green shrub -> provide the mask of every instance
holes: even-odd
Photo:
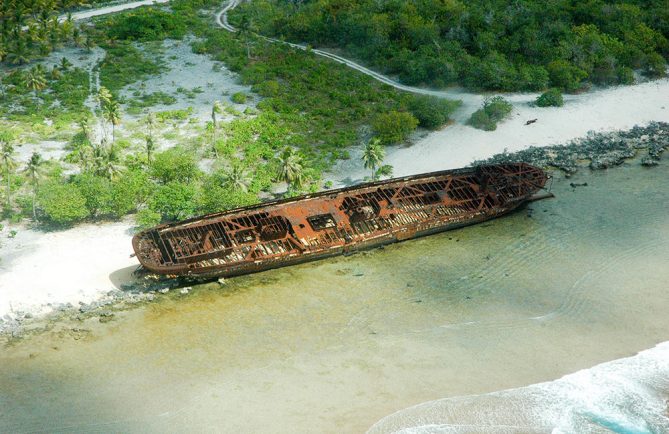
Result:
[[[150,176],[160,183],[166,184],[172,181],[187,182],[196,178],[199,173],[199,169],[192,153],[180,148],[173,148],[161,153],[156,154],[150,168]]]
[[[563,106],[564,102],[562,94],[558,88],[552,88],[545,92],[537,98],[535,102],[537,106],[542,107],[559,107]]]
[[[247,99],[247,95],[243,92],[235,92],[231,97],[232,102],[236,103],[237,104],[243,104],[245,103]]]
[[[657,53],[649,53],[646,57],[643,63],[643,74],[649,77],[654,78],[664,77],[667,73],[667,64],[665,60],[662,56]]]
[[[496,129],[496,124],[487,114],[484,109],[479,109],[472,114],[468,122],[472,126],[475,128],[487,131],[492,131]]]
[[[74,183],[85,200],[87,210],[91,216],[105,215],[109,213],[109,207],[111,200],[111,182],[106,178],[89,173],[83,173],[78,175],[74,179]]]
[[[253,204],[259,202],[255,194],[237,189],[226,188],[214,183],[206,183],[202,195],[200,208],[202,212],[207,213],[219,212],[230,209]]]
[[[137,170],[128,170],[122,173],[120,177],[111,184],[110,200],[108,209],[112,216],[119,218],[135,210],[139,204],[144,203],[149,195],[153,186],[145,172],[139,169]]]
[[[472,114],[468,122],[473,127],[487,131],[492,131],[496,129],[498,123],[509,115],[512,110],[512,105],[501,96],[497,96],[484,99],[483,107]]]
[[[147,229],[157,225],[161,222],[161,214],[157,212],[147,208],[146,208],[139,211],[135,216],[135,220],[140,229]]]
[[[498,122],[502,120],[509,115],[513,108],[512,104],[507,101],[501,96],[494,96],[496,97],[487,98],[484,102],[483,108],[491,119],[496,122]]]
[[[86,205],[86,199],[79,190],[75,184],[70,183],[64,184],[54,183],[50,183],[42,186],[39,191],[38,200],[40,208],[48,220],[57,225],[68,225],[84,219],[89,216],[89,211]]]
[[[376,136],[380,139],[381,143],[385,145],[401,142],[416,128],[419,122],[411,113],[406,112],[390,111],[390,112],[378,115],[372,123],[372,127]]]
[[[252,90],[257,93],[261,96],[266,97],[274,97],[278,95],[280,91],[280,86],[278,81],[274,80],[268,80],[254,86]]]
[[[617,76],[619,84],[627,84],[625,85],[633,84],[635,80],[634,73],[632,69],[628,67],[621,66],[616,69]]]
[[[449,116],[455,111],[460,104],[458,101],[448,100],[432,96],[416,95],[412,95],[408,102],[408,108],[418,120],[421,127],[432,129],[436,129],[442,126],[449,120]]]
[[[166,184],[159,186],[153,195],[149,200],[149,209],[160,214],[163,221],[174,221],[193,216],[197,208],[196,201],[196,189],[194,185],[175,181],[171,181]]]
[[[568,91],[575,91],[583,87],[582,82],[588,75],[588,73],[577,66],[570,63],[564,60],[556,60],[549,63],[547,67],[550,78],[551,85]]]
[[[167,12],[154,8],[148,7],[146,8],[140,8],[114,16],[105,20],[103,24],[106,28],[107,33],[113,38],[120,40],[161,41],[167,38],[182,39],[186,32],[186,24],[180,19],[180,15]]]

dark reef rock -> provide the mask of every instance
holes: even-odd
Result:
[[[576,139],[566,144],[540,148],[532,147],[518,152],[498,154],[488,159],[474,162],[474,165],[483,164],[495,164],[513,162],[526,162],[541,167],[552,167],[564,171],[567,177],[576,172],[580,162],[589,161],[589,167],[594,170],[604,169],[620,165],[626,160],[634,157],[642,150],[647,150],[647,155],[641,158],[641,164],[648,166],[657,165],[661,155],[669,146],[669,123],[659,122],[652,122],[645,126],[636,126],[628,130],[600,133],[590,132],[585,137]]]

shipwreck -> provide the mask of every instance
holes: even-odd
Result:
[[[135,253],[143,268],[152,273],[174,277],[186,276],[205,279],[246,274],[358,251],[477,223],[509,213],[528,201],[538,197],[539,191],[545,187],[548,177],[543,170],[524,163],[512,163],[436,172],[369,183],[245,207],[158,226],[136,234],[132,241]]]

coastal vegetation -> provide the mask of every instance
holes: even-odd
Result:
[[[474,112],[471,116],[468,122],[472,127],[488,131],[492,131],[497,128],[497,124],[508,116],[512,110],[512,105],[501,96],[496,96],[494,97],[486,98],[481,108]]]
[[[71,58],[63,57],[53,67],[34,61],[49,52],[35,52],[25,59],[27,66],[10,68],[0,78],[5,99],[0,107],[0,121],[8,132],[2,175],[5,216],[14,219],[29,218],[44,225],[65,226],[84,220],[118,219],[133,212],[140,227],[250,204],[273,196],[278,182],[286,183],[288,196],[323,188],[322,174],[340,159],[349,158],[349,147],[373,142],[382,158],[364,164],[373,164],[372,178],[391,175],[392,167],[382,165],[383,146],[404,141],[419,126],[435,130],[446,123],[458,102],[407,94],[310,53],[275,44],[254,36],[255,24],[249,21],[237,35],[213,27],[209,16],[219,2],[175,0],[169,7],[141,8],[97,19],[84,27],[71,22],[76,39],[63,40],[54,50],[65,44],[79,50],[83,57],[98,56],[92,67],[73,66]],[[214,102],[209,122],[194,119],[191,109],[155,110],[157,104],[170,105],[178,99],[190,99],[205,90],[176,84],[173,93],[144,90],[140,82],[170,68],[161,45],[164,39],[183,39],[188,36],[195,52],[228,65],[256,97],[243,90],[229,95],[231,103],[247,105],[242,114],[230,103]],[[17,155],[16,148],[45,140],[67,141],[62,161],[44,157],[39,148],[28,160]],[[175,146],[176,137],[187,138]]]
[[[564,105],[564,102],[562,94],[559,89],[553,88],[543,93],[537,98],[535,102],[537,106],[542,107],[560,107]]]
[[[549,2],[530,0],[511,2],[500,0],[448,1],[332,0],[307,1],[255,0],[243,3],[230,15],[231,23],[251,22],[262,34],[321,47],[336,47],[386,73],[397,75],[405,84],[443,86],[458,83],[475,90],[536,91],[554,87],[570,92],[579,90],[590,85],[630,84],[634,79],[633,71],[638,70],[650,78],[666,75],[666,60],[669,55],[669,9],[664,0],[623,0],[612,2],[601,0],[582,1],[560,0]]]

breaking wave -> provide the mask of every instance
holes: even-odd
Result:
[[[447,398],[425,403],[399,411],[382,419],[369,429],[368,433],[442,434],[461,433],[594,433],[609,432],[629,434],[642,434],[669,433],[669,341],[631,357],[608,362],[563,377],[554,381],[481,395]]]

